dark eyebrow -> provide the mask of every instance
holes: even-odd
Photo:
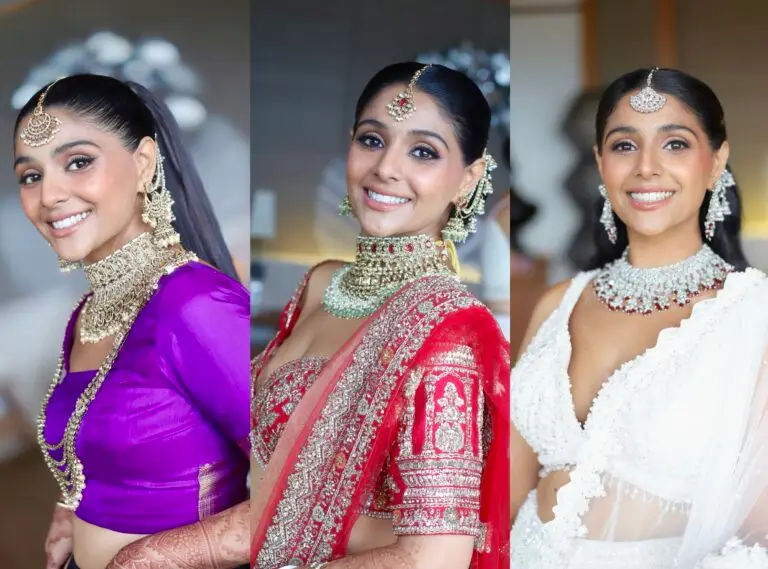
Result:
[[[433,138],[439,140],[446,148],[450,148],[450,147],[443,137],[433,131],[422,129],[414,129],[409,131],[409,133],[414,135]],[[364,125],[369,125],[382,130],[388,130],[388,126],[380,121],[373,119],[364,119],[355,124],[355,130]]]
[[[661,132],[668,132],[678,130],[685,130],[698,139],[698,135],[690,128],[686,126],[678,124],[667,124],[662,126],[658,130]],[[623,125],[610,130],[606,135],[605,139],[616,133],[633,134],[639,132],[634,127]]]
[[[82,139],[84,140],[77,140],[65,143],[54,148],[51,154],[54,156],[58,155],[74,147],[83,145],[90,146],[101,149],[99,145],[91,141]],[[32,161],[31,157],[22,155],[15,159],[13,168],[15,168],[19,165],[28,163]]]

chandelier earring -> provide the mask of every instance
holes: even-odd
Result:
[[[732,213],[727,198],[727,189],[735,185],[735,180],[731,172],[725,169],[718,179],[715,183],[712,191],[708,209],[705,218],[704,228],[705,238],[710,242],[714,236],[716,227],[716,223],[724,221],[726,217]]]
[[[442,229],[441,234],[443,241],[451,241],[455,243],[464,243],[470,234],[477,231],[477,217],[485,213],[485,202],[487,198],[493,191],[491,180],[491,173],[498,166],[492,156],[485,149],[483,153],[484,167],[483,175],[473,189],[466,195],[461,197],[454,206],[446,226]]]
[[[607,191],[605,184],[599,184],[599,191],[604,200],[602,212],[600,217],[600,221],[606,231],[609,241],[613,244],[615,244],[617,240],[617,230],[611,203]]]
[[[154,240],[159,247],[171,247],[180,243],[180,236],[173,226],[175,219],[173,209],[174,202],[170,193],[166,186],[166,182],[164,166],[164,160],[158,146],[156,168],[154,178],[146,186],[142,210],[142,221],[151,227]]]

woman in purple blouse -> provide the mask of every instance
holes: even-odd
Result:
[[[198,569],[247,567],[249,541],[247,488],[249,412],[249,299],[247,290],[240,284],[199,177],[180,140],[179,128],[167,108],[142,87],[102,76],[81,75],[60,79],[44,88],[21,109],[15,128],[15,168],[24,212],[60,258],[62,270],[83,269],[91,287],[75,308],[66,330],[59,365],[38,419],[38,440],[46,462],[62,491],[46,543],[47,569],[77,569]]]

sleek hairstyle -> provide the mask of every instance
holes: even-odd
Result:
[[[675,69],[660,69],[653,74],[652,86],[654,90],[674,97],[696,115],[713,151],[718,150],[727,139],[723,108],[718,98],[708,85],[694,77]],[[740,243],[741,219],[741,204],[737,185],[727,189],[726,197],[732,213],[722,222],[717,222],[714,236],[709,245],[719,255],[739,271],[749,267]],[[617,104],[624,96],[645,86],[650,69],[638,69],[621,76],[608,86],[600,99],[595,124],[597,149],[600,154],[603,150],[603,140],[607,123]],[[594,231],[597,252],[590,264],[591,268],[597,268],[620,257],[628,243],[626,226],[618,217],[614,216],[617,232],[617,243],[611,244],[599,220],[604,201],[601,196],[595,206]],[[711,192],[706,192],[699,214],[699,226],[703,239],[704,231],[704,222],[711,198]]]
[[[433,64],[419,77],[414,89],[430,96],[437,104],[445,116],[450,121],[459,144],[465,165],[470,164],[482,156],[488,141],[491,119],[491,109],[479,87],[468,77],[462,73],[441,65]],[[355,125],[361,118],[362,112],[374,97],[382,90],[392,85],[400,84],[407,85],[416,72],[426,65],[415,62],[403,62],[390,65],[378,71],[367,84],[360,95],[355,110]]]
[[[182,143],[180,128],[167,106],[147,89],[136,83],[124,82],[108,76],[81,74],[64,78],[55,83],[46,96],[45,107],[59,107],[93,122],[99,127],[118,136],[129,151],[135,151],[143,137],[156,138],[165,161],[166,186],[175,202],[174,212],[176,219],[173,224],[181,238],[182,245],[205,261],[233,278],[238,279],[234,265],[212,207],[192,158]],[[23,119],[33,111],[46,85],[19,110],[14,129],[16,135]]]
[[[465,74],[441,65],[434,64],[423,72],[415,84],[414,89],[430,96],[451,124],[459,145],[465,167],[481,157],[487,145],[491,121],[491,109],[479,87]],[[398,84],[407,85],[416,73],[426,65],[415,62],[402,62],[390,65],[377,72],[364,88],[358,99],[355,110],[355,127],[361,119],[363,112],[372,99],[387,87]],[[450,206],[450,215],[454,214],[455,206]],[[486,201],[487,196],[477,198]],[[465,224],[470,224],[468,219]]]

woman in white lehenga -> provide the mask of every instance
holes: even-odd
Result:
[[[512,561],[514,569],[644,569],[697,568],[750,569],[768,566],[768,277],[747,264],[739,245],[740,215],[735,183],[726,165],[729,152],[723,111],[715,94],[704,83],[677,70],[640,69],[618,78],[604,93],[597,110],[595,155],[603,182],[596,268],[550,290],[537,307],[531,322],[525,348],[512,374]]]

